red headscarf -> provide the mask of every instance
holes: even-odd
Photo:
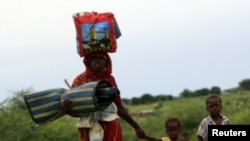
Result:
[[[112,71],[112,63],[109,55],[105,52],[96,52],[86,55],[83,61],[84,64],[86,68],[85,72],[82,73],[75,78],[73,82],[72,87],[78,86],[82,84],[84,84],[91,81],[100,80],[105,80],[112,84],[113,86],[117,87],[117,85],[113,76],[111,75]],[[90,69],[90,60],[96,56],[101,56],[106,59],[106,65],[103,70],[96,72]]]

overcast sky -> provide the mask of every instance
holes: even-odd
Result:
[[[163,94],[170,94],[176,96],[185,89],[194,90],[215,86],[219,86],[222,90],[238,86],[238,83],[245,78],[250,78],[250,15],[250,0],[244,0],[126,0],[122,1],[114,0],[108,0],[102,1],[90,0],[0,0],[0,59],[1,63],[0,76],[0,101],[4,100],[14,92],[31,88],[38,91],[58,87],[68,88],[64,82],[65,77],[71,83],[74,77],[84,70],[82,59],[78,55],[76,51],[75,30],[72,15],[78,12],[85,11],[108,12],[113,12],[118,22],[122,35],[117,41],[118,44],[117,53],[110,53],[113,63],[113,74],[115,77],[123,98],[139,97],[146,93],[154,95]]]

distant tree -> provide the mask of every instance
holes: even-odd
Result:
[[[210,92],[211,91],[207,88],[201,88],[203,89],[199,89],[195,91],[194,92],[195,96],[204,96],[209,94]]]
[[[131,100],[127,98],[122,98],[123,103],[128,104],[130,104]]]
[[[174,96],[172,95],[166,95],[166,100],[173,100],[174,98]]]
[[[245,79],[240,82],[239,83],[239,87],[243,88],[247,90],[250,90],[250,79]]]
[[[10,98],[6,99],[6,103],[8,103],[8,106],[19,109],[26,109],[26,106],[24,102],[23,96],[28,93],[32,92],[33,90],[34,89],[30,88],[29,89],[17,91],[16,92],[12,92],[14,96]]]
[[[181,97],[190,97],[194,96],[194,94],[191,90],[187,89],[184,89],[183,92],[182,92],[178,95]]]
[[[141,98],[135,97],[134,96],[131,100],[131,104],[136,105],[143,103],[141,102]]]
[[[152,100],[150,101],[153,102],[162,101],[171,100],[175,98],[171,95],[160,94],[155,96],[154,96]]]
[[[153,96],[151,94],[145,93],[147,94],[143,94],[141,97],[141,102],[145,104],[147,103],[154,102],[155,101]]]
[[[162,101],[167,100],[166,95],[162,94],[158,95],[156,95],[155,98],[156,101]]]
[[[210,89],[210,93],[217,94],[221,94],[221,90],[220,87],[216,86],[214,86]]]

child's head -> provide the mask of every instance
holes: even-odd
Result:
[[[220,115],[220,114],[222,107],[222,100],[220,96],[215,94],[209,94],[206,99],[206,108],[208,112],[209,112],[211,116],[216,116]]]
[[[171,140],[173,140],[177,139],[180,133],[181,129],[181,123],[179,119],[177,118],[170,118],[165,122],[165,126],[166,132]]]

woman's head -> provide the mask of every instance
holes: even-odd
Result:
[[[90,61],[89,59],[88,67],[92,70],[96,72],[102,71],[105,67],[107,63],[107,57],[101,55],[98,55],[91,57]]]
[[[108,54],[109,53],[103,52],[93,52],[95,53],[88,54],[85,56],[83,62],[86,68],[86,71],[88,78],[94,81],[94,80],[107,79],[111,74],[112,73],[111,60]]]
[[[87,69],[89,69],[94,72],[99,72],[104,70],[105,68],[110,67],[111,67],[111,61],[109,55],[105,52],[96,52],[94,53],[93,53],[86,55],[83,61]]]

